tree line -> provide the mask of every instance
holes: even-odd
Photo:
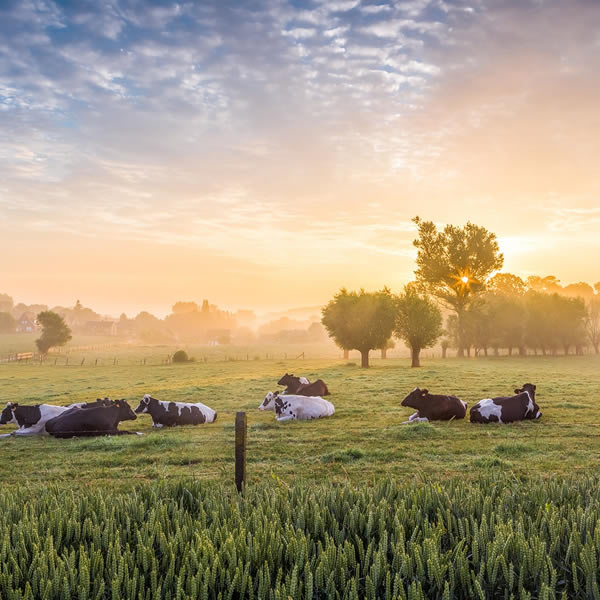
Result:
[[[415,281],[406,286],[401,294],[395,295],[387,288],[374,292],[340,290],[322,311],[322,323],[336,344],[346,351],[354,349],[361,353],[361,366],[368,367],[370,350],[389,347],[392,336],[404,341],[411,351],[413,366],[420,366],[420,350],[433,346],[442,338],[441,345],[444,357],[448,347],[456,348],[458,356],[487,354],[491,350],[498,355],[503,348],[510,354],[515,351],[524,356],[530,350],[537,354],[575,353],[582,354],[585,347],[592,346],[597,354],[600,349],[600,281],[593,287],[586,283],[571,284],[563,288],[554,276],[533,276],[524,280],[513,274],[499,272],[505,262],[495,234],[482,227],[469,222],[463,227],[448,225],[440,231],[434,223],[415,217],[418,236],[413,242],[417,250]],[[442,310],[447,314],[444,330]]]

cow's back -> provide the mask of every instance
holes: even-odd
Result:
[[[69,409],[59,416],[52,419],[46,423],[46,431],[56,437],[67,438],[77,436],[89,436],[102,434],[116,431],[117,426],[119,422],[119,411],[117,407],[111,406],[100,406],[96,408],[89,408],[75,407]]]
[[[418,409],[419,417],[425,417],[430,420],[440,420],[463,419],[466,414],[466,404],[458,398],[454,396],[436,395],[429,395],[427,398],[427,403],[425,407]]]

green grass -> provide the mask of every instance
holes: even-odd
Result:
[[[60,440],[47,437],[0,439],[0,479],[4,484],[54,482],[76,487],[93,482],[104,486],[127,487],[136,482],[188,477],[229,482],[233,479],[234,412],[248,412],[248,480],[256,483],[275,476],[288,484],[298,479],[309,481],[371,481],[383,475],[403,478],[417,476],[442,480],[455,477],[470,478],[496,470],[550,477],[598,471],[600,455],[600,359],[594,356],[579,357],[426,360],[422,369],[410,369],[408,360],[375,360],[371,369],[349,368],[342,359],[198,362],[182,365],[146,365],[81,367],[0,364],[0,398],[5,402],[69,404],[105,396],[128,399],[134,408],[145,392],[164,400],[204,402],[218,411],[216,424],[153,431],[150,416],[142,415],[134,422],[122,423],[122,428],[144,432],[145,436],[121,436],[116,438]],[[404,396],[418,385],[434,392],[454,393],[471,406],[481,398],[509,393],[527,380],[536,383],[543,417],[537,422],[530,421],[503,426],[470,424],[468,420],[431,424],[401,425],[413,411],[399,406]],[[256,410],[267,391],[277,389],[276,381],[286,371],[326,380],[337,412],[330,418],[308,422],[275,423],[274,413]],[[0,433],[9,432],[13,426],[3,426]]]

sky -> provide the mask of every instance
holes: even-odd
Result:
[[[439,224],[475,222],[496,233],[505,258],[504,270],[524,276],[553,274],[565,283],[600,280],[600,0],[222,0],[189,2],[0,0],[0,247],[3,256],[0,289],[19,301],[71,305],[77,300],[106,313],[153,311],[164,315],[175,301],[208,299],[222,307],[264,310],[323,304],[341,287],[375,289],[387,285],[397,291],[414,276],[415,215]]]

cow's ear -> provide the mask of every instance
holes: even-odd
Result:
[[[514,393],[518,394],[521,393],[522,390],[517,388],[514,391]]]
[[[533,390],[535,391],[537,389],[535,384],[534,386],[533,384]]]
[[[425,396],[429,393],[428,390],[429,389],[424,389],[422,390],[421,391],[421,396]]]

